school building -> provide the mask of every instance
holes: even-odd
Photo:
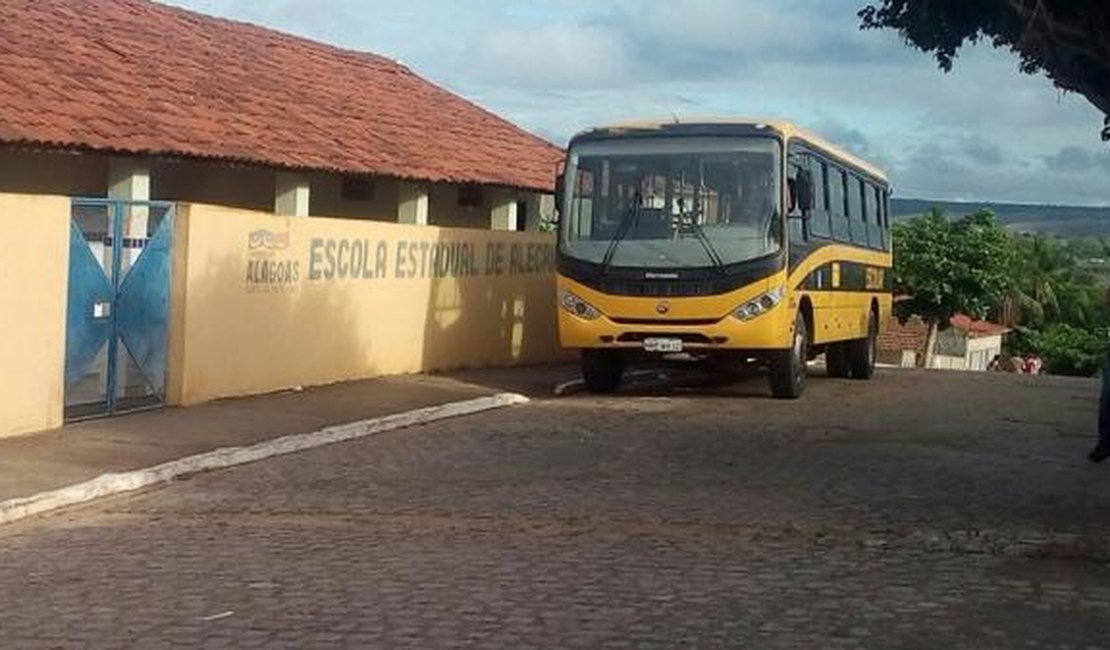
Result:
[[[543,229],[561,149],[384,58],[141,0],[12,0],[0,4],[0,262],[0,436],[56,427],[65,420],[398,373],[481,365],[541,362],[560,357],[555,334],[554,238]]]

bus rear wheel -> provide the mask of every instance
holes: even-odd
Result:
[[[619,389],[622,379],[624,368],[624,360],[619,351],[587,349],[582,351],[581,367],[584,383],[589,392],[597,394],[613,393]]]
[[[851,374],[854,379],[863,380],[869,380],[874,376],[877,352],[877,339],[878,321],[875,313],[871,312],[869,319],[868,333],[866,338],[854,340],[849,343],[848,352],[848,357],[851,368]]]
[[[834,378],[848,378],[851,374],[851,368],[849,363],[847,345],[841,341],[836,343],[831,343],[826,346],[825,358],[826,362],[827,376]]]
[[[792,339],[792,344],[789,350],[779,352],[771,359],[770,374],[770,383],[773,396],[780,399],[797,399],[803,394],[806,381],[808,350],[808,330],[804,315],[800,313],[796,317]]]

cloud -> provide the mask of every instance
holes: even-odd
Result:
[[[1077,146],[1066,146],[1053,155],[1043,157],[1044,163],[1048,170],[1054,173],[1063,174],[1085,173],[1094,170],[1100,170],[1104,172],[1110,172],[1110,153],[1104,152],[1097,153]]]
[[[961,152],[972,162],[980,166],[992,167],[1003,165],[1005,161],[1001,148],[996,144],[986,141],[980,137],[974,136],[963,142],[961,146]]]
[[[582,25],[552,24],[529,30],[505,28],[492,31],[468,49],[464,58],[466,66],[472,68],[471,79],[479,82],[511,84],[515,87],[533,88],[584,89],[610,87],[631,74],[634,68],[631,46],[623,33],[601,25]]]
[[[982,45],[963,50],[952,74],[941,74],[931,57],[907,47],[894,32],[859,31],[856,12],[865,0],[687,0],[667,3],[649,0],[537,0],[506,3],[496,0],[441,1],[349,0],[165,0],[176,4],[258,23],[351,48],[367,50],[400,59],[421,74],[560,144],[581,128],[637,117],[719,115],[777,115],[795,120],[889,170],[900,195],[1057,203],[1078,202],[1107,204],[1107,154],[1096,139],[1102,116],[1081,97],[1058,93],[1044,77],[1022,75],[1013,54]]]
[[[968,156],[967,151],[975,142],[955,140],[924,144],[911,150],[895,167],[896,189],[899,196],[959,200],[1098,205],[1107,204],[1106,180],[1110,167],[1110,156],[1101,156],[1077,147],[1068,147],[1035,163],[1000,152],[1000,160],[989,154],[987,165]]]

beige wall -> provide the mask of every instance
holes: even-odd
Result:
[[[177,254],[188,268],[178,272],[170,356],[171,396],[175,402],[188,404],[220,397],[266,392],[301,385],[324,384],[378,375],[472,366],[550,361],[562,356],[557,344],[553,271],[554,239],[547,235],[442,228],[320,218],[299,219],[193,204],[180,213],[184,231]],[[438,278],[421,256],[437,244],[455,252],[453,271]],[[497,249],[504,255],[500,267],[493,263]],[[353,261],[359,277],[351,277]],[[460,268],[465,249],[468,263]]]
[[[0,436],[9,435],[61,426],[63,414],[64,359],[70,205],[67,199],[59,197],[0,194],[0,242],[4,242],[3,261],[0,265],[0,295],[4,299],[0,312]]]

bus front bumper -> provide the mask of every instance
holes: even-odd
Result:
[[[742,320],[733,315],[738,308],[775,288],[775,279],[762,280],[733,292],[721,295],[662,299],[604,295],[560,276],[558,284],[558,325],[561,345],[565,348],[579,349],[590,348],[617,349],[649,353],[710,353],[716,351],[766,351],[788,349],[790,345],[797,306],[791,304],[789,293],[773,308],[749,320]],[[590,309],[575,308],[574,299],[567,300],[567,293],[587,304]]]

